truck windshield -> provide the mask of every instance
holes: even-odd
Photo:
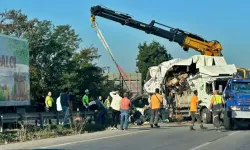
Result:
[[[250,83],[246,82],[234,82],[232,87],[234,91],[235,90],[237,92],[239,92],[250,93]]]
[[[240,76],[243,78],[245,77],[244,74],[245,74],[243,70],[237,70],[237,72],[239,75]]]
[[[227,84],[228,78],[220,78],[222,79],[217,79],[214,84],[215,84],[215,90],[218,90],[219,92],[220,88],[218,87],[222,86],[222,87],[221,91],[222,89],[221,93],[223,91]]]
[[[250,79],[250,71],[247,71],[246,74],[246,78],[249,79]]]

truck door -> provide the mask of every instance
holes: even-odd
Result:
[[[203,101],[202,105],[206,106],[208,108],[210,104],[210,100],[213,89],[213,82],[209,81],[205,82],[204,81],[205,88],[203,96]]]
[[[227,100],[226,97],[226,93],[230,93],[230,81],[229,79],[225,88],[224,87],[223,95],[223,99],[226,100]]]

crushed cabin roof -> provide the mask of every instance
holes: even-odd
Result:
[[[153,66],[149,68],[150,79],[144,84],[144,89],[149,93],[151,93],[155,88],[159,88],[162,83],[167,72],[168,71],[174,66],[189,66],[193,63],[195,63],[197,68],[199,69],[199,72],[205,75],[214,76],[218,76],[222,74],[226,74],[231,75],[236,72],[237,72],[236,66],[233,64],[228,65],[224,57],[218,56],[212,56],[196,55],[186,59],[182,59],[178,58],[163,62],[157,66]]]

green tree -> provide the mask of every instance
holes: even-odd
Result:
[[[39,21],[35,18],[30,20],[28,20],[28,16],[22,13],[21,10],[6,10],[5,12],[1,13],[0,14],[0,33],[13,36],[18,37],[20,38],[25,36],[26,34],[31,32],[35,32],[34,28]]]
[[[105,98],[114,87],[113,86],[113,82],[107,82],[107,76],[104,76],[102,68],[99,67],[93,62],[101,56],[99,55],[98,54],[98,49],[94,47],[91,46],[80,50],[80,51],[74,54],[71,61],[70,66],[67,72],[63,73],[63,75],[61,79],[62,84],[63,82],[63,87],[69,87],[73,93],[77,95],[78,102],[75,102],[79,104],[81,99],[84,94],[85,89],[89,89],[90,91],[90,97],[98,98],[96,97],[101,94]]]
[[[168,53],[166,48],[158,42],[154,41],[153,41],[149,44],[145,43],[147,42],[141,43],[139,44],[138,49],[139,49],[139,53],[137,57],[137,61],[136,65],[139,72],[142,73],[142,79],[143,81],[146,79],[147,71],[148,73],[148,68],[159,64],[165,61],[171,60],[172,58],[171,54]]]
[[[28,17],[19,10],[10,10],[0,14],[0,32],[4,34],[27,39],[29,44],[30,79],[31,85],[31,94],[34,96],[38,90],[57,92],[59,92],[66,86],[73,90],[77,94],[82,93],[86,88],[90,89],[93,94],[98,94],[104,91],[106,85],[102,84],[105,79],[102,73],[102,69],[92,62],[100,57],[97,53],[97,49],[93,47],[86,48],[76,52],[78,50],[81,40],[70,25],[64,25],[54,26],[51,21],[34,19],[28,20]]]
[[[70,25],[64,25],[54,26],[51,21],[34,19],[29,20],[26,14],[22,14],[21,10],[9,10],[1,14],[0,27],[0,31],[4,34],[27,39],[29,44],[29,54],[31,93],[35,94],[34,93],[39,90],[42,89],[46,91],[57,91],[60,89],[61,83],[59,79],[63,72],[67,71],[70,62],[73,54],[75,50],[79,49],[79,44],[81,40],[79,37],[71,27]]]

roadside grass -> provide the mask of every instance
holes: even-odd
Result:
[[[110,120],[111,119],[107,118],[105,125],[103,125],[96,123],[92,120],[88,119],[89,120],[80,119],[77,120],[73,119],[73,123],[72,124],[61,126],[63,125],[48,125],[43,127],[43,128],[33,125],[24,125],[21,121],[21,126],[19,130],[13,131],[6,131],[2,133],[0,133],[0,145],[12,143],[22,142],[36,140],[50,138],[54,138],[58,137],[74,135],[79,134],[89,133],[106,130],[110,124]]]
[[[79,134],[90,133],[99,131],[103,131],[109,129],[109,128],[112,118],[108,117],[105,120],[105,125],[102,125],[94,122],[95,119],[89,119],[91,118],[84,120],[85,119],[78,117],[73,118],[75,119],[71,119],[72,124],[63,126],[61,125],[49,125],[42,127],[44,128],[33,125],[29,125],[22,123],[24,122],[19,122],[20,126],[18,130],[12,131],[6,131],[2,133],[0,133],[0,145],[12,143],[16,143],[21,142],[36,140],[49,138],[53,138],[65,136],[75,135]],[[131,128],[139,125],[132,124],[129,124],[130,129]],[[140,126],[149,125],[149,122],[146,122]],[[185,124],[188,122],[182,121],[178,122],[181,124]],[[168,122],[168,124],[172,124],[177,122],[171,121],[172,122]]]

